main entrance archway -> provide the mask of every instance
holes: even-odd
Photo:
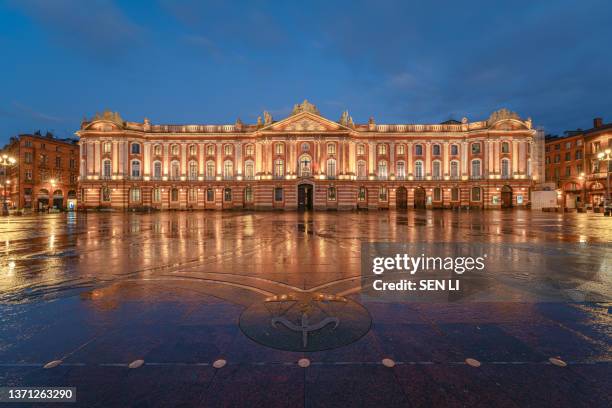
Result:
[[[512,189],[509,185],[504,185],[501,190],[501,198],[502,208],[511,208],[512,206],[513,194]]]
[[[396,190],[396,208],[399,209],[406,209],[408,208],[407,199],[407,191],[405,187],[398,187]]]
[[[313,186],[307,183],[298,185],[298,210],[309,210],[313,208]]]
[[[414,208],[417,209],[425,209],[426,207],[426,193],[424,188],[423,187],[419,187],[414,189]]]

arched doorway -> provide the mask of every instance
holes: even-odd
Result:
[[[424,188],[423,187],[419,187],[414,189],[414,208],[417,209],[425,209],[426,207],[426,193]]]
[[[396,208],[399,209],[406,209],[408,208],[407,201],[407,191],[405,187],[398,187],[396,190]]]
[[[313,186],[310,184],[300,184],[298,187],[298,210],[308,210],[312,209],[313,205]]]
[[[510,208],[512,207],[513,195],[512,189],[509,185],[504,185],[501,190],[501,202],[502,208]]]
[[[77,205],[77,198],[76,191],[74,190],[69,190],[67,194],[67,206],[68,210],[75,210]]]
[[[59,209],[63,209],[63,194],[62,190],[55,190],[53,194],[53,208]]]
[[[49,204],[49,194],[48,190],[44,189],[40,189],[38,193],[37,198],[37,209],[40,210],[45,210],[48,208]]]

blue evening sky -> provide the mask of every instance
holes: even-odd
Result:
[[[14,134],[50,129],[60,136],[71,136],[84,116],[90,117],[106,108],[119,111],[125,120],[138,121],[148,116],[153,123],[234,123],[237,117],[251,123],[266,109],[278,120],[287,115],[293,104],[308,98],[329,118],[337,121],[344,108],[361,124],[372,114],[378,123],[435,123],[452,118],[486,119],[491,111],[507,106],[553,134],[579,127],[590,128],[594,116],[603,116],[606,123],[612,121],[612,23],[612,3],[608,1],[396,1],[255,1],[241,2],[178,0],[139,1],[67,0],[0,0],[0,146]]]

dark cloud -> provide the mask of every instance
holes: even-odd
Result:
[[[32,19],[49,33],[51,37],[65,46],[72,48],[79,52],[104,60],[114,59],[125,56],[125,52],[135,45],[141,38],[142,29],[125,14],[113,1],[99,0],[55,0],[51,1],[43,0],[12,0],[9,4]]]

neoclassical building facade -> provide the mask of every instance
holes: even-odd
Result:
[[[504,109],[494,112],[487,120],[471,122],[466,119],[435,124],[377,124],[372,117],[367,124],[355,124],[346,111],[337,122],[323,117],[312,103],[296,104],[288,117],[275,121],[267,111],[255,124],[236,123],[225,125],[154,125],[147,118],[142,123],[123,121],[118,113],[106,112],[82,123],[76,134],[80,137],[79,203],[81,208],[235,209],[388,209],[476,207],[481,208],[519,207],[528,205],[530,190],[542,175],[540,161],[533,159],[544,149],[538,145],[530,119],[523,120],[517,114]]]

